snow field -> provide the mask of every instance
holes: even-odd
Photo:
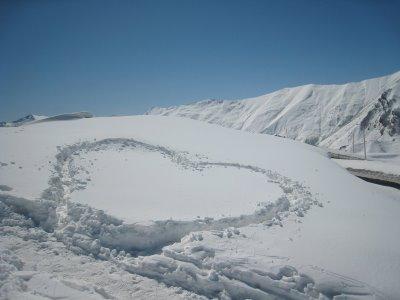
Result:
[[[396,299],[399,293],[396,283],[400,271],[398,234],[400,228],[396,217],[400,211],[398,195],[395,191],[378,189],[354,177],[326,158],[323,151],[315,152],[308,146],[278,138],[230,130],[189,120],[148,116],[144,117],[102,118],[32,124],[17,131],[12,128],[0,129],[0,138],[5,146],[0,153],[0,161],[8,165],[0,167],[0,183],[13,189],[0,192],[0,238],[5,252],[2,268],[9,270],[5,279],[0,280],[0,296],[25,293],[42,297],[52,294],[41,289],[41,285],[62,290],[61,295],[80,293],[108,298],[130,295],[144,298],[155,294],[143,293],[150,281],[159,287],[165,297],[179,297],[179,289],[187,297],[231,299],[243,298],[262,299],[342,299],[347,298]],[[157,200],[160,206],[167,198],[171,207],[181,207],[179,190],[171,188],[163,180],[172,182],[187,181],[189,189],[198,188],[193,206],[203,209],[198,203],[212,203],[222,210],[209,217],[207,210],[199,217],[189,210],[169,220],[169,211],[144,212],[124,214],[124,209],[137,194]],[[36,262],[37,274],[32,275],[17,272],[34,271],[28,249],[33,245],[49,250],[41,256],[58,262],[58,270],[52,271]],[[138,283],[137,294],[131,288],[118,289],[108,274],[104,274],[104,266],[115,269],[126,278],[131,274],[147,283]],[[252,198],[265,192],[265,199],[250,199],[250,204],[234,197],[242,187],[237,182],[238,177],[241,184],[257,184]],[[220,197],[229,194],[230,205],[204,199],[208,182],[218,180],[215,191]],[[61,282],[63,274],[70,274],[75,267],[83,284]],[[88,268],[95,274],[92,279],[76,262],[81,258],[87,259]],[[159,199],[145,185],[160,184]],[[26,264],[21,268],[9,261],[13,255]],[[25,186],[30,177],[39,175],[33,186]],[[24,171],[13,173],[8,171],[21,165]],[[55,254],[61,247],[67,258]],[[99,290],[100,283],[110,280],[110,284],[104,284],[104,290]],[[141,180],[142,185],[132,189],[133,183]],[[159,174],[153,175],[157,164],[161,166]],[[142,205],[139,200],[130,211]],[[119,189],[121,197],[112,198]],[[121,196],[129,192],[129,200]],[[69,261],[75,262],[68,270]]]
[[[121,149],[111,143],[103,150],[99,150],[74,156],[74,168],[79,169],[75,177],[83,184],[84,188],[74,191],[71,195],[71,201],[82,203],[102,210],[127,222],[142,222],[172,219],[177,220],[192,220],[198,218],[221,218],[252,214],[262,203],[275,201],[282,193],[281,189],[275,184],[268,182],[268,178],[258,173],[232,167],[220,166],[205,167],[191,161],[184,165],[177,164],[157,151],[152,152],[141,149],[131,149],[126,146]]]

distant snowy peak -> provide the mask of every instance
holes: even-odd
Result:
[[[367,147],[369,151],[380,152],[387,152],[400,150],[400,124],[399,120],[400,86],[400,71],[388,76],[340,85],[316,85],[312,84],[291,88],[286,88],[258,97],[235,101],[227,100],[205,100],[186,105],[164,108],[155,107],[146,114],[184,117],[208,122],[231,128],[286,137],[309,143],[337,149],[352,151],[352,136],[355,131],[355,151],[361,151],[362,139],[362,130],[366,129]]]
[[[76,112],[74,113],[68,113],[54,116],[50,117],[30,114],[26,116],[15,121],[9,122],[0,122],[0,127],[15,127],[27,124],[39,122],[58,121],[62,121],[78,119],[87,118],[91,118],[94,116],[90,113],[86,112]]]
[[[31,122],[44,119],[48,117],[46,116],[44,116],[38,115],[29,114],[19,119],[14,121],[8,122],[2,121],[4,122],[0,122],[0,127],[14,127],[18,126]]]
[[[88,118],[92,118],[93,116],[91,113],[87,112],[77,112],[73,113],[70,113],[62,114],[50,117],[40,120],[40,122],[57,121],[64,121],[71,120]]]

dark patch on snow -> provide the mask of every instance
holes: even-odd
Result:
[[[6,185],[4,185],[0,184],[0,191],[11,191],[12,189],[12,188]]]

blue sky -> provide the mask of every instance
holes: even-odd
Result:
[[[153,106],[169,106],[208,98],[237,99],[260,95],[280,88],[311,83],[341,83],[381,76],[400,70],[400,1],[346,0],[322,0],[230,1],[214,0],[210,1],[174,0],[163,1],[41,0],[2,0],[0,4],[0,120],[11,120],[28,113],[51,115],[66,112],[86,110],[98,115],[129,114],[143,113]]]

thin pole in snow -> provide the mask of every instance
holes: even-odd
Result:
[[[355,129],[353,130],[352,139],[352,148],[354,154],[355,152],[355,140],[354,142],[355,136]]]
[[[365,128],[363,131],[363,137],[364,151],[364,159],[366,160],[367,159],[366,152],[366,145],[365,132]]]
[[[318,140],[320,140],[322,135],[322,109],[321,102],[319,102],[319,135]]]

